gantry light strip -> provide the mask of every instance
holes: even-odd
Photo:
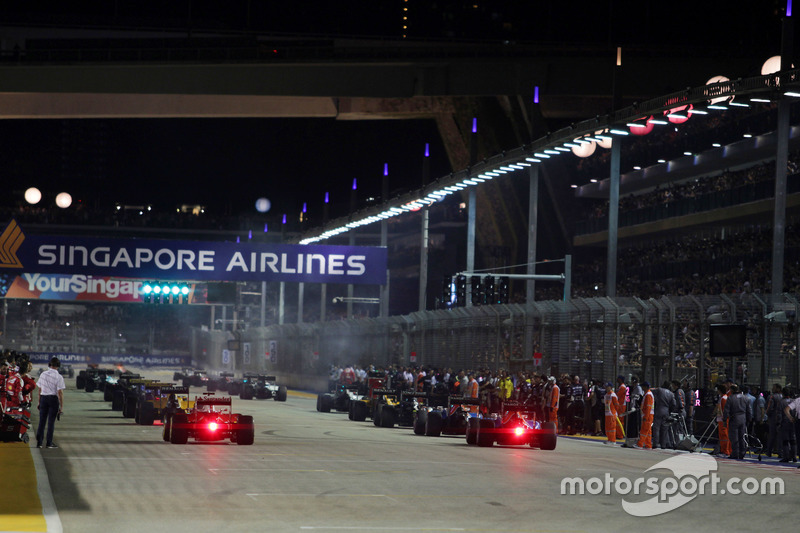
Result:
[[[494,178],[515,172],[551,159],[582,143],[607,140],[615,136],[622,136],[630,133],[622,127],[642,119],[655,125],[664,122],[650,117],[660,116],[666,111],[714,99],[751,95],[750,101],[771,101],[782,96],[800,98],[800,69],[793,69],[779,73],[706,85],[664,95],[619,110],[612,114],[589,119],[549,134],[536,140],[531,143],[486,159],[472,167],[441,177],[425,188],[407,193],[376,206],[372,206],[333,220],[321,227],[309,231],[297,241],[301,244],[310,244],[336,236],[356,228],[372,224],[427,207],[456,192],[479,185]],[[706,109],[727,109],[726,105],[705,105]],[[703,114],[693,109],[687,113]]]

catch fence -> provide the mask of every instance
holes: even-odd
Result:
[[[483,306],[421,312],[399,316],[251,327],[239,332],[193,330],[191,350],[194,357],[211,368],[220,367],[220,354],[227,349],[228,369],[325,375],[331,365],[419,366],[449,369],[527,370],[551,374],[573,373],[587,378],[613,382],[616,375],[636,375],[655,384],[673,378],[701,387],[731,376],[737,382],[758,385],[777,383],[795,385],[800,381],[797,349],[798,327],[798,296],[786,293],[772,303],[770,296],[744,292],[740,294],[665,296],[659,299],[619,298],[580,298],[567,301],[545,301],[523,304]],[[746,328],[746,353],[745,357],[710,357],[709,332],[711,324],[745,324]]]

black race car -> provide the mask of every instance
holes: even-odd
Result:
[[[273,399],[276,401],[286,401],[287,397],[287,387],[277,385],[275,376],[246,373],[241,382],[239,393],[240,399]]]

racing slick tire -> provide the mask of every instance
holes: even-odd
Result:
[[[480,419],[478,425],[478,431],[476,437],[476,442],[479,447],[490,447],[494,445],[495,438],[494,429],[494,423],[492,420]]]
[[[274,397],[275,402],[276,401],[285,402],[287,398],[288,391],[286,386],[279,386],[277,392]]]
[[[473,445],[477,444],[478,426],[480,422],[480,419],[473,417],[468,419],[468,425],[466,435],[466,441],[468,445]]]
[[[207,392],[216,392],[217,388],[217,384],[215,381],[209,380],[207,384]]]
[[[172,381],[178,382],[176,381],[183,379],[183,374],[180,372],[177,371],[173,373],[173,376]],[[185,382],[183,386],[187,386],[185,384]]]
[[[333,399],[332,395],[325,393],[327,394],[321,394],[318,396],[319,402],[319,411],[329,413],[333,406]]]
[[[539,448],[543,450],[553,450],[556,448],[557,440],[557,430],[554,422],[544,422],[542,426],[543,433],[539,436],[538,443]],[[530,446],[534,445],[533,439]]]
[[[121,411],[123,408],[124,396],[124,392],[120,390],[112,391],[111,409],[115,411]]]
[[[428,412],[425,410],[417,410],[414,416],[413,429],[414,434],[419,435],[424,435]]]
[[[95,383],[93,379],[87,379],[85,383],[85,392],[90,393],[94,392],[95,388]]]
[[[372,417],[373,423],[375,427],[380,427],[381,425],[381,404],[375,404],[373,407]]]
[[[81,390],[85,388],[86,381],[85,372],[86,371],[81,370],[76,378],[76,389]]]
[[[169,442],[170,440],[171,429],[172,417],[175,415],[168,414],[165,419],[162,433],[162,437],[165,442]]]
[[[355,403],[357,402],[350,402],[348,408],[348,419],[350,420],[354,420],[354,413]]]
[[[351,403],[353,407],[353,421],[365,421],[367,417],[368,411],[367,405],[363,402],[356,401]]]
[[[429,436],[435,436],[437,437],[441,435],[443,425],[443,421],[442,414],[437,411],[432,411],[427,414],[427,416],[424,435]]]
[[[109,402],[113,400],[113,398],[114,390],[108,386],[106,386],[104,390],[104,392],[103,397],[104,401]]]
[[[396,414],[393,408],[388,405],[384,404],[379,407],[380,417],[380,427],[393,428],[396,422]]]
[[[133,418],[135,415],[137,401],[135,397],[125,397],[124,400],[122,410],[123,417],[128,418]]]
[[[155,411],[153,402],[145,401],[141,406],[139,410],[139,418],[138,423],[142,425],[153,425],[155,418]]]
[[[248,427],[237,430],[236,437],[236,441],[238,445],[252,445],[254,442],[254,434],[253,417],[248,415],[239,416],[239,423]]]
[[[253,398],[252,390],[248,387],[242,387],[241,391],[239,394],[240,399],[243,400],[252,400]]]
[[[186,414],[176,414],[173,415],[169,442],[173,444],[186,444],[188,441],[188,428],[186,427],[188,423],[188,418]]]

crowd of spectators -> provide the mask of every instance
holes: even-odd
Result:
[[[695,200],[705,195],[733,190],[755,184],[774,181],[775,175],[775,163],[773,161],[756,165],[749,168],[733,171],[728,170],[716,175],[697,178],[682,182],[669,183],[665,186],[656,186],[653,190],[640,194],[632,194],[620,197],[619,204],[620,214],[649,208],[683,200]],[[604,200],[592,200],[587,210],[589,218],[598,219],[607,217],[608,202]],[[791,155],[788,171],[789,176],[797,175],[800,158],[800,153],[796,152]]]
[[[616,292],[618,296],[636,296],[645,299],[667,295],[761,293],[770,293],[771,278],[772,228],[754,226],[726,232],[717,236],[693,235],[646,242],[620,249],[617,261],[617,283]],[[599,255],[592,257],[584,257],[573,263],[573,297],[604,296],[606,258]],[[786,228],[784,283],[784,292],[800,292],[800,236],[797,231],[797,222],[790,222]]]

